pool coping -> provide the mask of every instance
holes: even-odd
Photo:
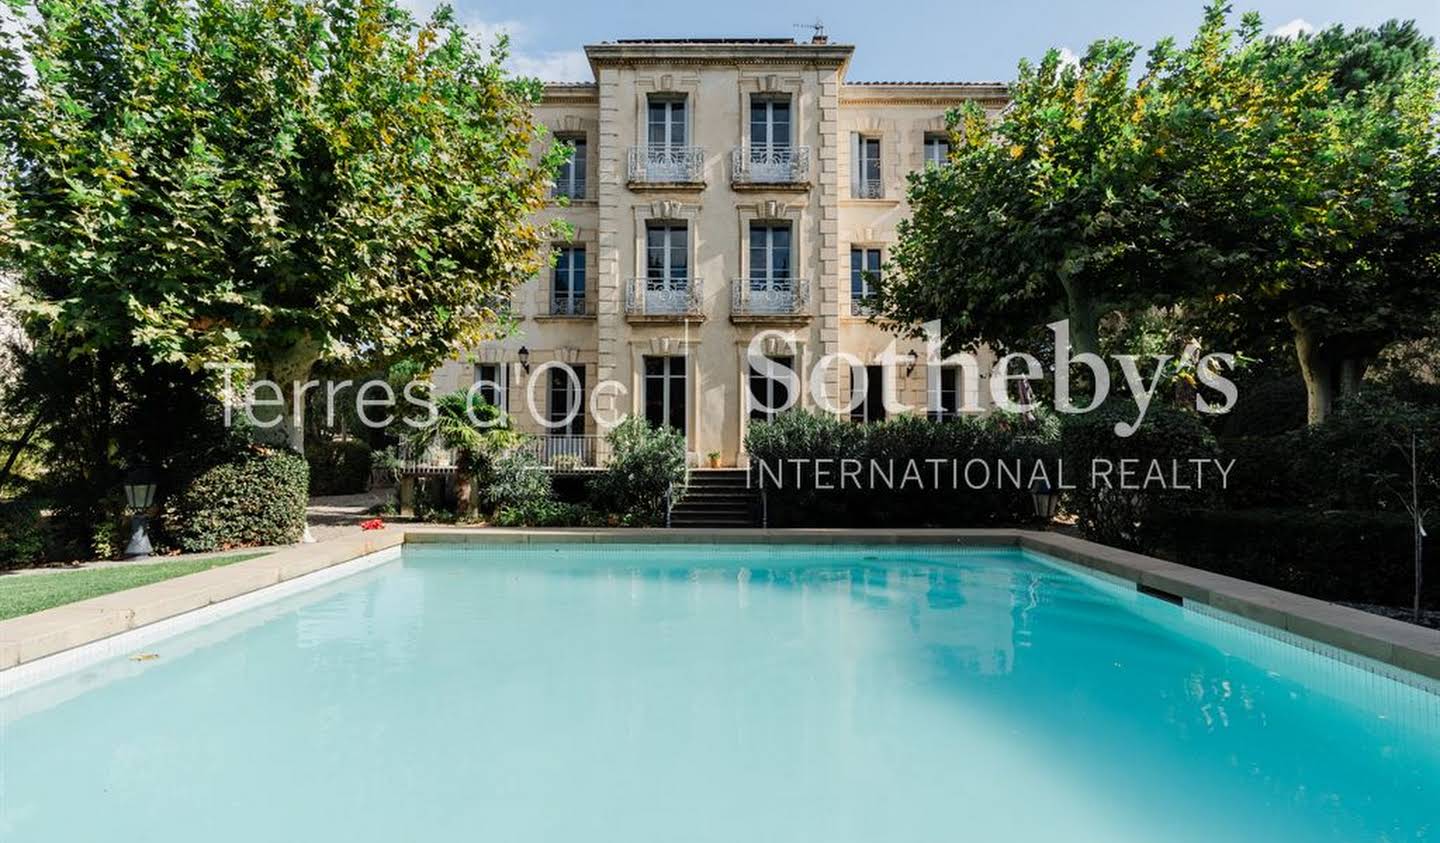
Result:
[[[1018,529],[927,529],[884,531],[845,529],[734,529],[719,531],[695,529],[517,529],[392,525],[388,529],[283,549],[265,556],[0,621],[0,677],[9,669],[287,582],[408,543],[621,543],[956,544],[981,547],[1017,547],[1043,553],[1133,583],[1140,591],[1180,604],[1198,604],[1251,622],[1435,680],[1440,680],[1440,632],[1346,607],[1057,533]]]

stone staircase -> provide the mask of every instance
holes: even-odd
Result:
[[[672,507],[669,526],[697,528],[739,528],[760,526],[758,492],[747,486],[748,472],[744,469],[694,469],[689,472],[687,488],[684,494]]]

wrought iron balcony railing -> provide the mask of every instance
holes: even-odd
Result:
[[[627,283],[625,301],[627,316],[669,316],[682,317],[702,315],[702,284],[699,278],[633,278]]]
[[[585,317],[594,315],[592,300],[583,293],[552,293],[549,302],[548,316],[562,316]]]
[[[739,317],[766,317],[799,316],[808,314],[810,287],[808,279],[773,278],[737,278],[732,281],[732,315]]]
[[[874,303],[874,298],[873,294],[864,294],[866,295],[856,296],[852,295],[850,309],[851,315],[856,316],[869,316],[877,312]]]
[[[810,169],[810,146],[741,146],[732,150],[732,181],[737,184],[787,184],[802,183],[808,180]]]
[[[703,181],[704,148],[684,146],[643,146],[630,148],[628,162],[628,180],[633,183],[665,184],[670,183],[698,183]]]
[[[567,198],[573,200],[585,200],[587,188],[585,180],[557,183],[551,187],[551,199]]]
[[[884,194],[883,185],[881,181],[877,180],[862,180],[856,184],[854,198],[871,199],[883,198]]]

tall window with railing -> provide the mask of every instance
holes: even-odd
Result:
[[[772,421],[792,403],[792,387],[798,385],[798,380],[794,374],[794,358],[788,355],[767,357],[772,365],[769,372],[763,371],[753,365],[749,369],[749,418],[756,421]],[[790,370],[788,374],[784,370],[777,371],[775,366]]]
[[[879,248],[855,247],[851,249],[851,315],[866,315],[871,312],[871,303],[880,278],[882,262],[882,252]]]
[[[879,137],[856,134],[852,138],[852,198],[883,198],[881,141]]]
[[[548,400],[548,419],[551,424],[549,430],[550,436],[582,436],[585,432],[585,369],[583,365],[572,365],[567,368],[559,366],[549,369]]]
[[[553,193],[557,197],[563,197],[571,199],[583,199],[586,195],[587,167],[587,150],[586,139],[582,136],[561,136],[556,139],[563,145],[569,148],[568,158],[559,170]]]
[[[553,276],[550,314],[566,316],[573,315],[584,315],[586,311],[586,250],[582,247],[562,247],[557,250]]]
[[[950,144],[947,136],[940,134],[927,134],[924,139],[923,148],[923,163],[926,168],[943,166],[947,164],[950,151]]]

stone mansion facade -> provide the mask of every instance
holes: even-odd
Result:
[[[590,465],[602,459],[600,434],[630,412],[684,431],[693,464],[717,452],[722,465],[744,464],[744,438],[750,422],[767,415],[751,398],[763,395],[767,406],[815,406],[813,390],[821,386],[859,422],[883,416],[885,393],[918,407],[954,406],[958,374],[925,363],[923,341],[898,339],[898,354],[916,352],[922,365],[872,366],[897,337],[868,321],[867,296],[905,214],[906,174],[946,159],[945,113],[970,100],[996,113],[1008,102],[1000,83],[847,83],[844,77],[854,48],[819,39],[803,44],[788,39],[632,40],[586,46],[595,82],[547,85],[536,115],[556,141],[574,147],[544,215],[570,223],[573,239],[554,243],[551,265],[515,293],[516,332],[446,364],[435,376],[437,391],[465,388],[483,380],[486,397],[508,410],[517,428],[539,434],[546,454]],[[799,384],[754,370],[745,353],[758,335],[765,355],[797,372]]]

